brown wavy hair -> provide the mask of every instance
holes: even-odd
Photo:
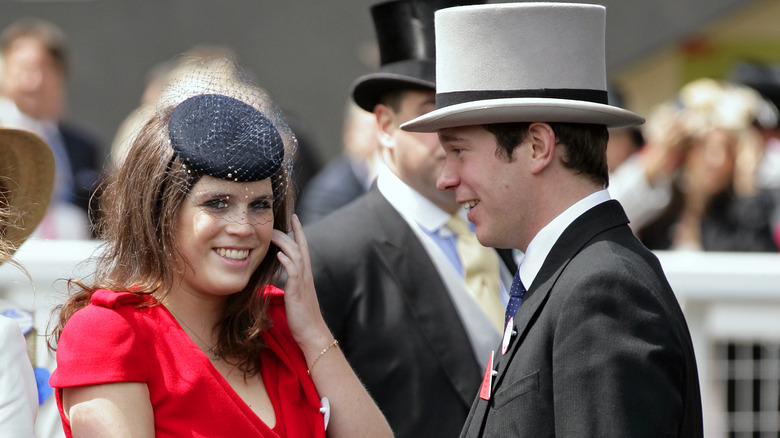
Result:
[[[160,302],[170,293],[186,262],[176,242],[177,215],[190,190],[200,177],[187,172],[170,147],[165,121],[153,112],[131,144],[127,156],[112,172],[101,199],[100,237],[105,241],[102,252],[97,256],[94,276],[88,284],[85,280],[69,280],[69,288],[73,293],[58,310],[57,322],[50,340],[50,347],[55,350],[64,326],[75,312],[89,304],[92,294],[99,289],[129,291],[141,295],[151,295]],[[216,326],[220,328],[218,342],[215,351],[220,357],[236,358],[240,369],[248,375],[257,374],[260,366],[260,352],[264,347],[260,339],[260,334],[271,325],[266,312],[268,304],[261,291],[268,285],[278,281],[281,265],[276,256],[278,248],[272,243],[265,256],[244,289],[228,298],[224,312]],[[294,202],[294,192],[290,187],[290,177],[287,166],[282,166],[278,173],[271,177],[274,194],[283,193],[274,204],[274,228],[287,233]],[[155,301],[145,299],[142,306],[155,305]]]

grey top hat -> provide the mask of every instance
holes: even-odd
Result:
[[[597,5],[562,3],[515,3],[457,7],[440,10],[435,14],[437,90],[435,110],[402,125],[407,131],[430,132],[449,127],[499,123],[537,121],[603,124],[611,127],[637,125],[644,122],[643,118],[627,110],[609,105],[607,98],[605,55],[605,8]]]
[[[461,5],[483,3],[484,1],[430,0],[394,0],[377,4],[371,7],[371,11],[380,53],[380,68],[378,72],[362,76],[353,82],[350,93],[356,104],[366,111],[373,111],[374,107],[386,93],[404,89],[420,89],[433,91],[435,87],[435,55],[434,14],[437,9]]]

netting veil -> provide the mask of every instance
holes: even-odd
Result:
[[[270,219],[279,202],[287,196],[290,189],[292,165],[297,146],[295,138],[279,110],[267,94],[253,83],[246,73],[231,60],[224,58],[208,58],[185,62],[164,89],[157,106],[157,114],[173,152],[168,168],[172,178],[187,194],[190,201],[225,220],[255,222]]]

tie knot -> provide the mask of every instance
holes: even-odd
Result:
[[[505,315],[505,321],[504,325],[506,326],[509,322],[516,314],[516,313],[523,301],[526,290],[517,271],[514,276],[510,292],[510,296],[508,302]]]
[[[510,291],[510,295],[514,296],[518,296],[522,297],[526,291],[521,279],[518,273],[515,273]]]

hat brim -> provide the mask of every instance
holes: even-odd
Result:
[[[55,165],[53,153],[48,145],[39,137],[28,131],[13,129],[0,129],[0,180],[8,205],[3,207],[15,214],[19,214],[19,220],[11,224],[1,224],[5,227],[4,238],[16,249],[31,235],[44,216],[49,205],[53,189]]]
[[[373,73],[361,77],[354,81],[351,90],[351,95],[355,103],[363,109],[369,112],[373,112],[374,108],[387,93],[408,89],[435,91],[435,83],[430,81],[399,74],[387,73]]]
[[[487,124],[525,122],[554,122],[600,124],[610,127],[631,126],[644,124],[644,118],[630,111],[609,105],[573,100],[541,98],[506,98],[466,102],[435,110],[400,125],[403,130],[415,132],[433,132],[446,128]]]

